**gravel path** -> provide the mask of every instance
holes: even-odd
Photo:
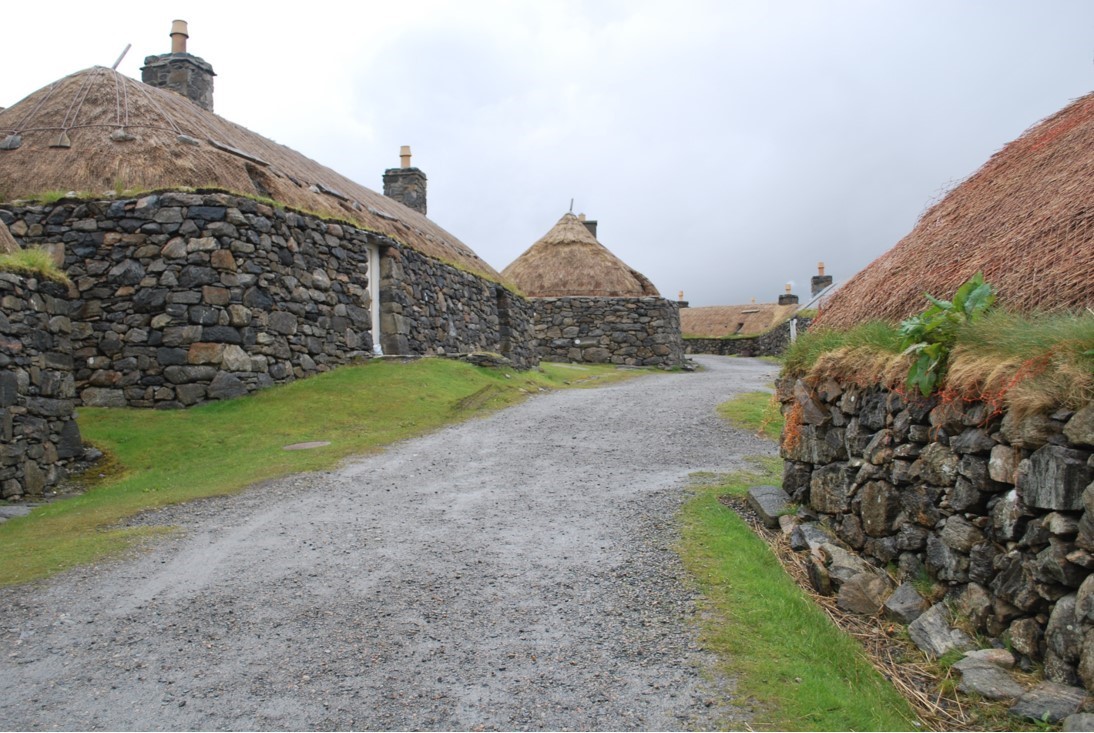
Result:
[[[184,531],[134,557],[74,571],[36,585],[0,591],[0,727],[7,729],[673,729],[747,725],[747,712],[731,705],[732,681],[711,674],[709,657],[696,645],[695,598],[672,547],[677,537],[673,521],[689,472],[736,470],[744,456],[772,453],[771,445],[724,424],[713,406],[738,392],[762,389],[775,377],[775,366],[755,360],[701,357],[702,372],[652,375],[603,388],[548,393],[496,414],[439,431],[329,472],[297,476],[257,487],[236,497],[199,502],[143,516],[141,522],[179,525]]]

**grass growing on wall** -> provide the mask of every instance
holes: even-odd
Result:
[[[693,495],[681,511],[681,557],[707,599],[702,632],[702,645],[718,654],[726,674],[737,680],[737,699],[755,701],[757,711],[754,723],[758,729],[789,730],[914,730],[915,717],[906,701],[870,664],[860,646],[832,624],[824,613],[796,585],[763,540],[757,537],[738,515],[718,501],[720,495],[745,493],[750,485],[780,483],[782,465],[776,458],[762,459],[758,472],[732,475],[716,483],[702,483],[693,487]]]
[[[0,586],[29,581],[117,552],[162,529],[117,527],[122,520],[148,509],[236,491],[263,481],[295,473],[331,468],[345,457],[373,452],[388,444],[515,403],[540,389],[601,384],[637,373],[606,366],[544,364],[541,373],[482,368],[451,360],[425,359],[407,363],[380,361],[338,370],[234,400],[211,403],[183,411],[80,408],[78,422],[84,438],[106,451],[109,460],[91,471],[108,474],[86,493],[37,508],[30,515],[0,524]],[[328,447],[286,452],[285,445],[309,441],[331,441]]]
[[[37,248],[27,248],[12,253],[0,254],[0,272],[11,272],[26,276],[34,276],[66,284],[70,281],[67,276],[54,262],[51,255],[47,251]]]

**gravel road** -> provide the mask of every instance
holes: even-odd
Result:
[[[335,471],[289,477],[225,499],[207,500],[142,516],[139,522],[177,525],[183,531],[132,557],[66,573],[49,581],[0,592],[0,728],[9,729],[159,730],[212,729],[530,729],[643,730],[748,726],[748,709],[732,704],[732,681],[711,673],[709,654],[697,648],[696,599],[673,548],[677,535],[673,520],[691,471],[734,471],[745,456],[772,453],[771,445],[724,424],[713,407],[736,393],[762,389],[775,378],[775,366],[756,360],[698,356],[703,372],[654,374],[603,388],[546,393],[498,413],[396,445],[380,455],[349,461]]]

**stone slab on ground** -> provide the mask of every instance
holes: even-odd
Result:
[[[1085,732],[1094,731],[1094,714],[1088,713],[1078,713],[1067,716],[1064,720],[1061,730],[1067,732]]]
[[[749,489],[747,493],[747,501],[749,505],[759,516],[766,527],[773,529],[779,526],[779,517],[787,512],[790,508],[790,496],[779,487],[771,486],[757,486]]]
[[[1038,721],[1057,723],[1078,712],[1086,697],[1084,690],[1051,682],[1043,682],[1021,696],[1009,710],[1012,715]]]
[[[992,700],[1012,700],[1019,697],[1025,693],[1025,688],[1015,680],[1011,674],[990,662],[976,659],[966,659],[958,663],[969,662],[959,669],[962,678],[957,690],[966,694],[975,693]]]
[[[12,505],[0,506],[0,522],[11,518],[25,516],[30,513],[31,507],[24,505]]]
[[[884,608],[891,617],[905,624],[909,624],[921,615],[928,607],[928,603],[909,581],[898,586],[884,603]]]
[[[834,542],[832,536],[814,522],[806,522],[801,524],[793,530],[790,539],[791,548],[796,551],[815,550],[826,544]]]
[[[976,646],[973,640],[965,633],[950,626],[947,612],[943,604],[936,604],[922,614],[908,626],[909,635],[918,648],[934,658],[940,657],[952,649],[970,650]]]

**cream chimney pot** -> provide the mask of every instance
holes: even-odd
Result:
[[[188,26],[186,21],[182,20],[174,20],[172,24],[171,33],[172,44],[171,53],[186,53],[186,49],[188,36]]]
[[[823,277],[825,270],[825,266],[823,261],[819,262],[818,263],[818,274]]]
[[[410,146],[405,145],[400,148],[401,168],[407,168],[411,167],[411,151]]]

